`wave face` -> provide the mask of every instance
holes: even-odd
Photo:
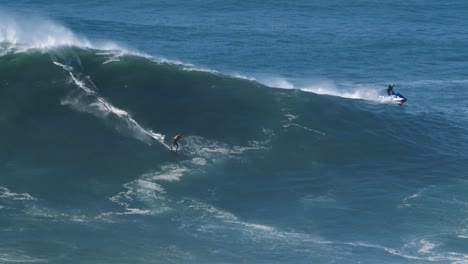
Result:
[[[9,52],[0,57],[1,100],[0,105],[1,171],[0,192],[2,233],[24,237],[14,242],[1,242],[1,256],[8,262],[48,262],[57,263],[92,260],[103,262],[121,259],[127,254],[138,254],[131,261],[145,263],[152,258],[179,263],[224,261],[281,262],[281,256],[289,254],[293,262],[321,261],[353,254],[363,258],[380,256],[389,260],[415,259],[420,261],[462,259],[467,257],[462,252],[450,255],[442,248],[436,250],[437,243],[462,240],[463,219],[454,220],[452,215],[464,207],[465,168],[467,160],[466,127],[442,115],[431,115],[403,106],[319,95],[296,89],[272,89],[257,82],[212,72],[195,70],[186,65],[163,62],[151,58],[90,49],[63,47],[45,51]],[[89,240],[75,237],[74,232],[82,232],[93,239],[95,247],[111,250],[103,241],[111,237],[130,240],[112,245],[112,256],[87,252]],[[183,133],[180,153],[172,153],[167,148],[174,133]],[[449,223],[444,234],[426,237],[438,230],[437,222],[446,218]],[[404,243],[392,234],[405,234],[409,240]],[[30,239],[40,244],[32,250],[28,245]],[[56,228],[61,232],[45,235]]]
[[[382,92],[375,79],[361,85],[342,81],[298,85],[284,78],[248,78],[200,68],[189,64],[156,58],[107,41],[97,42],[75,34],[64,26],[42,18],[20,19],[7,13],[0,14],[0,263],[238,263],[401,263],[416,262],[464,263],[468,260],[466,214],[467,200],[468,128],[464,100],[466,80],[458,78],[406,82],[408,102],[400,106],[379,97]],[[169,150],[173,136],[179,132],[183,136],[178,154]],[[171,30],[190,32],[183,23]],[[81,3],[75,5],[78,14],[85,14]],[[140,34],[150,30],[144,25],[139,25]],[[98,22],[76,19],[84,24]],[[336,10],[333,4],[323,10]]]

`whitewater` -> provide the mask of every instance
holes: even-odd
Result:
[[[459,0],[451,5],[430,1],[384,3],[335,1],[310,3],[303,1],[292,3],[179,2],[163,3],[121,1],[111,6],[78,2],[41,4],[22,1],[12,3],[0,1],[0,263],[468,263],[467,126],[466,53],[466,29],[461,21],[468,6]],[[390,82],[409,99],[400,106],[383,97]],[[176,133],[183,135],[178,153],[168,150]]]

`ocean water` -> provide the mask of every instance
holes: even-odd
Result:
[[[309,1],[128,1],[0,1],[0,263],[468,263],[468,26],[468,2],[462,1],[409,0]],[[388,83],[409,99],[401,106],[383,96]],[[176,132],[183,134],[178,154],[167,150]]]

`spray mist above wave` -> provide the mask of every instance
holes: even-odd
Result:
[[[321,80],[312,82],[315,84],[296,84],[293,82],[284,78],[277,77],[259,78],[259,82],[272,88],[289,89],[295,89],[307,92],[323,95],[328,95],[351,99],[360,99],[370,101],[385,103],[389,103],[393,101],[388,98],[382,98],[385,94],[383,92],[385,88],[384,86],[377,88],[375,85],[369,84],[341,83],[337,84],[329,81],[325,81]]]
[[[320,94],[335,96],[352,99],[356,99],[373,100],[377,99],[382,94],[378,91],[364,85],[352,85],[354,84],[346,85],[342,85],[338,86],[334,84],[330,83],[323,82],[318,84],[303,88],[300,89],[307,92],[311,92],[315,93]]]
[[[87,38],[76,34],[70,29],[51,20],[38,16],[28,14],[0,11],[0,49],[8,51],[14,51],[23,52],[32,49],[47,49],[65,46],[70,46],[82,48],[88,48],[104,50],[116,50],[124,52],[130,52],[122,46],[110,41],[91,41]]]
[[[128,55],[132,55],[146,58],[158,63],[165,63],[182,66],[183,70],[192,70],[216,73],[216,71],[204,68],[197,67],[189,63],[182,62],[177,60],[169,59],[157,56],[157,58],[146,53],[128,47],[124,44],[106,40],[90,40],[85,36],[74,33],[71,29],[55,21],[39,16],[35,15],[7,12],[0,10],[0,55],[11,52],[24,52],[35,49],[46,50],[63,47],[75,47],[83,49],[91,49],[99,51],[98,54],[111,55],[111,58],[103,64],[118,61],[117,56]]]
[[[173,59],[170,59],[159,56],[155,57],[146,53],[128,47],[124,44],[106,40],[90,40],[85,36],[74,33],[71,29],[52,20],[39,16],[32,16],[29,14],[23,14],[1,11],[0,9],[0,55],[13,52],[26,52],[30,50],[49,50],[64,47],[74,47],[82,49],[89,49],[96,50],[98,55],[110,55],[109,59],[103,64],[119,61],[119,56],[130,55],[137,56],[146,58],[157,63],[165,63],[173,65],[178,65],[182,70],[208,72],[215,74],[221,74],[214,70]]]

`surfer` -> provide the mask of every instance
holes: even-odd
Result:
[[[393,91],[394,85],[395,84],[390,84],[387,89],[387,94],[390,96],[395,94],[394,89]]]
[[[171,152],[174,146],[176,146],[176,150],[175,151],[177,152],[179,145],[178,146],[178,141],[182,138],[181,134],[178,134],[174,136],[173,140],[173,144],[170,148]]]

